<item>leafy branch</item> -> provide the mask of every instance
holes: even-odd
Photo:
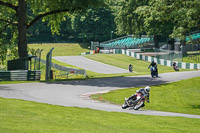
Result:
[[[33,19],[27,26],[27,28],[31,27],[33,25],[40,19],[46,16],[50,15],[57,14],[65,12],[68,12],[73,11],[71,12],[78,10],[82,9],[81,8],[77,8],[75,9],[69,9],[55,10],[48,12],[40,14]]]
[[[0,5],[2,5],[10,8],[16,11],[17,13],[17,9],[18,7],[11,4],[12,3],[5,2],[0,0]]]

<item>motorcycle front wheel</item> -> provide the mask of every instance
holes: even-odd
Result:
[[[154,73],[152,71],[151,73],[152,79],[154,77]]]
[[[126,109],[128,106],[126,102],[122,105],[122,109]]]

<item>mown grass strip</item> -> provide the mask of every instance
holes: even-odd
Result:
[[[175,132],[179,132],[183,133],[194,132],[200,131],[200,119],[196,119],[176,117],[167,117],[153,116],[139,115],[135,115],[124,113],[110,112],[94,110],[85,108],[67,107],[58,106],[39,103],[20,100],[0,98],[0,122],[1,120],[0,128],[0,132],[5,133],[20,133],[24,132],[33,133],[51,133],[66,132],[75,133],[79,132],[84,133],[114,133],[119,132],[128,133],[132,132],[139,133],[147,133],[164,132],[168,133]]]
[[[49,51],[53,46],[54,48],[52,57],[53,56],[73,56],[82,54],[80,53],[91,51],[85,47],[89,46],[88,45],[88,44],[71,43],[43,43],[41,44],[29,44],[28,47],[29,47],[36,50],[36,49],[40,48],[38,49],[43,49],[42,54],[42,59],[46,59],[46,56]]]

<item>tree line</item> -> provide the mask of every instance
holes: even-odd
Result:
[[[31,42],[43,42],[48,41],[55,42],[59,42],[63,41],[68,42],[76,42],[105,41],[110,39],[112,30],[115,37],[119,36],[132,34],[139,35],[147,34],[149,36],[153,35],[156,46],[158,48],[159,41],[163,39],[168,40],[173,46],[175,37],[181,39],[181,45],[185,45],[185,38],[188,33],[200,29],[200,0],[123,0],[68,0],[57,1],[53,0],[0,0],[0,43],[1,51],[0,49],[1,59],[3,59],[8,47],[12,49],[14,54],[21,58],[27,56],[28,52],[27,44]]]
[[[98,41],[100,42],[105,41],[110,39],[110,35],[111,31],[115,30],[116,28],[114,21],[114,16],[109,8],[102,7],[100,8],[91,8],[87,9],[84,13],[79,14],[75,13],[71,16],[66,17],[66,21],[64,21],[60,24],[60,28],[59,32],[55,33],[55,34],[50,31],[52,30],[48,27],[48,23],[41,20],[33,26],[28,30],[28,41],[29,43],[42,42],[85,42]]]

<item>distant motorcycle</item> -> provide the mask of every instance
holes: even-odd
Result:
[[[177,71],[179,71],[179,69],[175,61],[172,65],[174,70]]]
[[[137,97],[136,95],[136,99],[132,99],[132,98],[128,100],[125,98],[125,101],[123,105],[122,104],[122,109],[125,109],[129,107],[133,107],[134,110],[137,110],[141,108],[142,107],[144,107],[144,104],[146,99],[143,94],[139,93],[136,93]]]
[[[155,67],[152,67],[150,68],[152,79],[154,76],[158,77],[158,73],[156,65]]]
[[[129,72],[132,72],[133,67],[130,63],[129,68]]]

